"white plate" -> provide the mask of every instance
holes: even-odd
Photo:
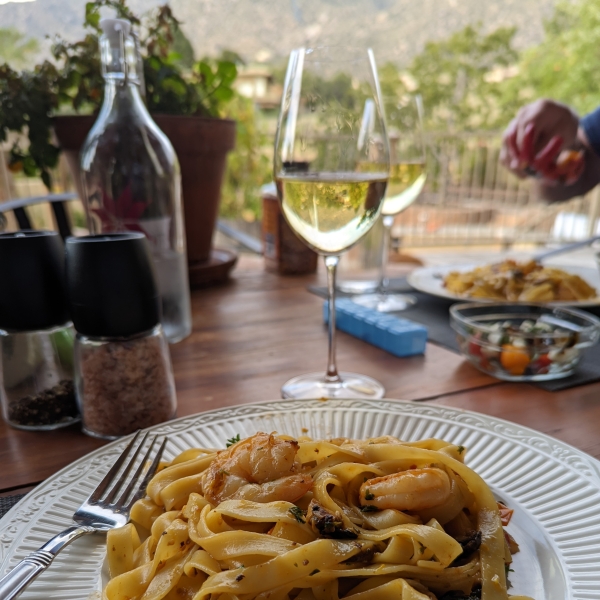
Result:
[[[481,298],[472,299],[467,295],[462,295],[451,292],[444,287],[443,282],[444,277],[451,271],[467,272],[483,264],[469,264],[467,265],[448,265],[436,267],[425,267],[416,269],[408,275],[407,282],[414,288],[419,291],[443,298],[467,302],[471,300],[482,303],[489,303],[498,302],[498,300]],[[600,273],[598,269],[586,267],[568,266],[557,264],[547,264],[543,265],[559,268],[569,273],[578,275],[600,292]],[[600,305],[600,296],[588,300],[561,302],[548,302],[549,306],[556,306],[588,307]]]
[[[359,438],[389,434],[408,440],[440,437],[468,448],[466,462],[486,479],[498,497],[516,510],[509,529],[522,548],[515,558],[512,592],[530,595],[537,600],[599,600],[600,590],[600,462],[568,445],[530,429],[479,414],[440,406],[390,400],[364,401],[350,400],[279,401],[236,406],[180,419],[153,428],[158,434],[169,434],[166,459],[191,446],[223,447],[226,440],[239,433],[242,437],[258,431],[277,431],[297,435],[308,432],[313,437],[349,436]],[[107,445],[75,462],[41,484],[0,520],[0,573],[4,573],[28,553],[36,549],[53,535],[70,524],[70,515],[93,489],[124,447],[125,442],[119,441]],[[50,568],[37,579],[23,595],[23,599],[100,599],[101,569],[104,558],[104,535],[98,534],[77,540],[58,557]]]

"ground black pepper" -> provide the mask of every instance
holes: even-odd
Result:
[[[69,421],[78,416],[78,410],[75,397],[74,382],[66,379],[61,381],[56,385],[37,394],[27,396],[8,403],[8,414],[9,420],[18,425],[29,426],[51,425],[65,421]]]

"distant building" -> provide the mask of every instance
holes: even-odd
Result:
[[[276,109],[280,106],[282,91],[282,86],[274,83],[272,74],[269,68],[262,66],[249,66],[240,68],[234,86],[239,93],[244,96],[253,99],[256,103],[258,107],[264,110]]]

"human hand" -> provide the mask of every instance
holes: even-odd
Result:
[[[542,99],[521,108],[517,115],[509,125],[503,136],[500,158],[501,163],[518,177],[537,176],[549,182],[571,184],[579,178],[584,168],[584,153],[567,150],[576,144],[579,124],[579,118],[568,106],[549,100]]]

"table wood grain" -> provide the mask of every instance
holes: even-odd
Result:
[[[192,292],[193,332],[189,338],[171,347],[171,351],[179,404],[178,417],[232,405],[280,398],[280,387],[290,377],[309,371],[325,371],[328,334],[322,320],[322,300],[306,291],[308,284],[324,285],[324,274],[296,277],[285,277],[265,272],[261,258],[242,257],[228,284]],[[502,417],[556,436],[600,459],[600,441],[594,437],[600,419],[600,384],[559,392],[546,392],[529,385],[509,385],[482,374],[456,354],[430,343],[424,356],[398,358],[343,333],[338,333],[338,365],[341,370],[356,371],[372,376],[384,384],[389,398],[448,404]],[[0,492],[18,491],[38,483],[106,442],[83,435],[77,425],[51,432],[27,432],[14,429],[0,422]]]
[[[468,390],[455,394],[442,396],[431,402],[478,412],[513,422],[547,434],[571,445],[595,457],[600,459],[600,384],[596,383],[557,392],[551,392],[535,388],[529,385],[507,383],[485,389]]]

